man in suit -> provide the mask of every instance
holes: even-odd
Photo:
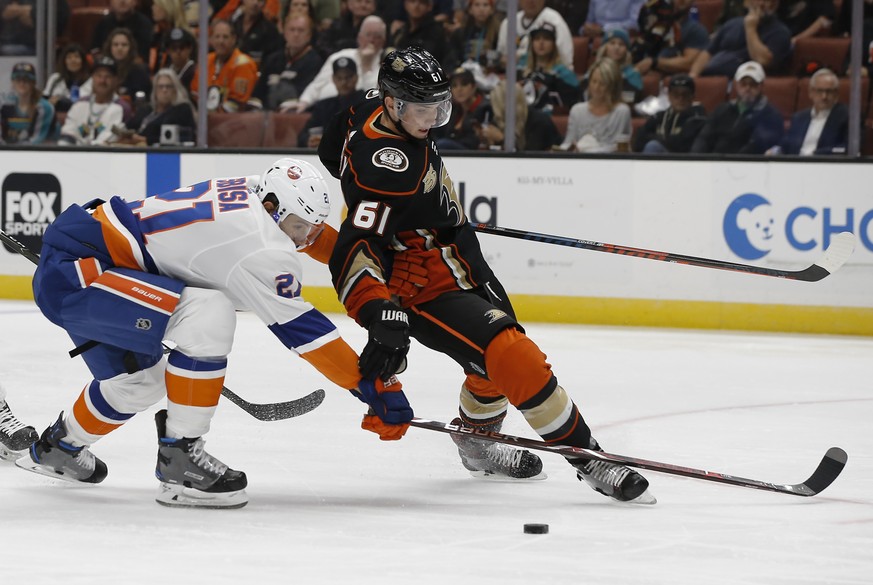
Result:
[[[819,70],[810,78],[809,93],[812,107],[794,114],[789,128],[780,145],[782,154],[801,155],[816,155],[845,154],[847,149],[848,127],[848,109],[844,104],[838,103],[839,82],[835,72],[824,68]]]

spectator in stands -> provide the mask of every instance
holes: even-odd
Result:
[[[849,116],[847,107],[839,102],[839,81],[837,75],[829,69],[821,68],[811,76],[809,86],[809,96],[813,107],[794,113],[790,126],[779,147],[768,150],[768,154],[815,155],[843,154],[847,153]]]
[[[315,23],[306,12],[291,12],[284,22],[284,33],[285,45],[283,49],[268,56],[261,67],[261,73],[253,94],[253,101],[260,103],[262,108],[272,111],[281,110],[297,101],[305,88],[315,78],[323,63],[323,58],[314,48],[312,41],[315,30]]]
[[[149,50],[152,45],[153,29],[153,24],[147,16],[136,10],[136,0],[109,0],[109,13],[99,20],[96,26],[92,40],[91,47],[92,52],[99,52],[113,31],[119,28],[128,28],[136,42],[138,53],[143,63],[149,63]]]
[[[60,131],[66,121],[68,113],[72,106],[70,99],[62,97],[58,99],[54,105],[55,114],[54,117],[49,134],[45,142],[47,144],[57,144],[60,137]]]
[[[102,54],[112,57],[116,63],[118,80],[116,91],[121,98],[133,104],[137,94],[141,93],[143,98],[151,93],[151,78],[145,65],[140,61],[137,50],[136,41],[131,32],[125,28],[120,28],[111,32],[107,38],[102,49]]]
[[[689,9],[695,0],[660,0],[654,6],[647,4],[643,9],[649,18],[640,17],[646,24],[632,46],[633,59],[637,70],[642,76],[653,70],[665,74],[688,73],[697,56],[710,45],[709,34],[704,26],[697,20],[689,17]]]
[[[179,142],[192,142],[196,135],[196,125],[194,109],[178,77],[172,69],[166,68],[158,71],[154,78],[154,86],[149,105],[143,112],[138,112],[136,118],[127,124],[127,131],[119,131],[116,143],[137,146],[150,146],[161,143],[162,126],[168,125],[178,127]]]
[[[431,53],[441,63],[445,57],[447,49],[447,39],[442,23],[436,21],[434,15],[434,7],[433,0],[404,0],[403,4],[408,20],[393,34],[393,47],[397,49],[407,48],[413,46],[419,46]]]
[[[631,110],[621,99],[622,85],[621,73],[616,62],[608,58],[600,58],[589,69],[588,100],[576,104],[570,109],[567,132],[559,149],[579,152],[600,153],[629,150],[629,144],[631,133]]]
[[[343,49],[329,56],[319,72],[310,84],[305,89],[297,103],[289,107],[288,111],[305,111],[309,106],[322,99],[336,95],[336,89],[332,81],[333,71],[332,67],[335,60],[345,57],[355,62],[358,72],[358,80],[357,89],[367,90],[378,86],[378,73],[381,62],[387,32],[385,23],[380,17],[371,15],[365,18],[361,25],[358,37],[358,48],[350,49]]]
[[[762,65],[755,61],[747,61],[738,68],[734,77],[737,91],[737,98],[718,106],[711,115],[693,144],[692,152],[699,153],[742,154],[762,154],[781,141],[784,130],[783,115],[763,96],[762,87],[766,76]]]
[[[716,24],[716,31],[728,21],[734,18],[744,16],[747,12],[747,5],[750,0],[723,0],[722,10]]]
[[[332,65],[333,73],[332,79],[338,95],[318,101],[309,108],[310,117],[298,137],[298,147],[316,149],[320,143],[322,135],[321,130],[328,125],[337,112],[349,110],[348,108],[364,99],[366,92],[356,88],[358,82],[357,67],[354,61],[346,56],[335,60]]]
[[[11,56],[27,56],[36,54],[36,40],[35,23],[36,19],[35,0],[0,0],[0,55]]]
[[[731,19],[720,28],[713,38],[708,48],[700,53],[695,60],[689,72],[692,77],[701,76],[717,75],[733,77],[741,63],[751,60],[758,62],[765,68],[777,73],[791,53],[791,34],[787,27],[775,16],[780,0],[747,0],[748,12],[745,16]]]
[[[237,39],[232,26],[228,21],[220,20],[213,22],[210,40],[213,50],[208,56],[207,69],[208,81],[204,84],[207,95],[207,110],[212,111],[238,112],[246,110],[258,78],[258,66],[252,59],[237,48]],[[197,94],[201,89],[201,81],[196,71],[191,86],[192,97],[196,101]]]
[[[643,82],[641,74],[633,65],[630,50],[630,38],[625,30],[618,28],[613,28],[604,34],[603,40],[595,55],[595,61],[604,58],[612,59],[619,67],[622,78],[622,85],[621,98],[623,102],[631,106],[642,98]],[[590,71],[583,78],[582,85],[584,99],[587,99],[587,89]]]
[[[529,108],[520,86],[517,86],[515,94],[516,101],[515,122],[515,139],[516,151],[549,151],[560,142],[561,137],[550,115],[538,110]],[[505,81],[501,81],[490,93],[490,102],[477,109],[475,114],[481,147],[493,150],[502,150],[505,141],[506,123],[505,117],[507,94]]]
[[[295,12],[304,12],[310,17],[315,25],[316,31],[325,30],[332,24],[335,19],[339,18],[341,13],[340,6],[340,0],[284,0],[282,3],[282,14],[280,22],[284,23],[288,14]]]
[[[242,11],[241,0],[209,0],[216,3],[213,5],[214,11],[210,19],[210,25],[218,21],[224,20],[231,22],[234,17]],[[279,21],[279,15],[281,11],[281,4],[280,0],[265,0],[263,11],[266,17],[271,21],[275,23]]]
[[[501,20],[495,13],[494,0],[466,0],[466,6],[461,23],[450,35],[448,42],[444,66],[450,70],[468,62],[477,63],[481,68],[493,71],[499,63],[499,54],[497,50],[497,43]]]
[[[154,26],[151,50],[148,64],[150,73],[154,73],[168,64],[169,58],[166,53],[168,42],[168,36],[174,29],[189,30],[189,29],[181,0],[153,0],[151,9]]]
[[[453,21],[458,26],[463,25],[467,16],[466,13],[469,7],[469,0],[452,0],[454,14]],[[507,0],[494,0],[492,3],[498,22],[502,22],[505,18],[507,13],[506,6]],[[578,0],[565,0],[571,2],[575,2]],[[449,30],[450,35],[454,30]],[[581,0],[586,2],[588,0]]]
[[[100,56],[95,61],[91,77],[92,85],[92,94],[86,99],[81,99],[72,105],[60,133],[58,145],[106,145],[115,141],[114,127],[122,128],[125,112],[115,92],[117,84],[117,66],[110,56]]]
[[[638,129],[633,138],[633,151],[647,154],[670,153],[690,153],[694,141],[706,122],[706,112],[702,105],[694,104],[695,82],[688,74],[675,74],[670,79],[668,90],[669,107],[665,110],[649,117],[643,126]]]
[[[234,15],[232,22],[238,41],[239,50],[248,55],[260,66],[263,57],[283,48],[283,39],[275,24],[266,17],[263,11],[264,5],[264,0],[241,0],[241,11]]]
[[[516,57],[517,61],[527,52],[529,44],[529,32],[536,29],[540,28],[543,23],[548,22],[554,26],[556,33],[556,43],[563,62],[573,71],[574,65],[574,50],[572,36],[568,26],[561,15],[555,10],[545,6],[545,0],[519,0],[519,10],[516,16],[517,48]],[[508,24],[505,19],[501,24],[498,40],[498,50],[505,65],[507,54],[507,30]]]
[[[620,28],[626,31],[638,31],[638,17],[645,0],[590,0],[587,17],[580,33],[581,35],[596,38],[615,28]]]
[[[376,13],[376,0],[346,0],[346,11],[339,16],[328,28],[319,34],[316,47],[323,57],[327,57],[341,50],[353,48],[357,46],[360,30],[365,19]]]
[[[43,94],[54,106],[60,98],[70,99],[72,103],[78,100],[80,95],[85,96],[90,95],[91,91],[90,76],[90,67],[85,50],[80,45],[73,43],[65,46],[58,57],[56,63],[56,72],[51,75],[46,83]]]
[[[559,12],[567,24],[571,32],[574,36],[579,35],[586,20],[590,4],[589,0],[547,0],[546,5],[554,9]]]
[[[861,73],[869,77],[873,77],[873,55],[870,54],[869,48],[873,42],[873,0],[863,0],[861,17],[862,21],[862,68]],[[838,22],[835,33],[840,36],[849,37],[851,34],[852,23],[855,16],[854,11],[854,3],[848,0],[844,0],[841,8]],[[845,71],[849,74],[850,60],[850,56],[846,56]]]
[[[195,53],[195,38],[188,30],[181,28],[173,28],[165,38],[166,46],[165,51],[166,59],[161,68],[171,68],[179,79],[190,100],[190,90],[196,68],[196,63],[193,57]]]
[[[832,26],[836,17],[836,10],[833,0],[782,0],[777,13],[778,17],[790,30],[792,37],[792,44],[801,38],[811,37],[830,34]]]
[[[41,144],[49,138],[55,109],[47,99],[43,98],[36,84],[36,68],[30,63],[22,62],[14,65],[11,74],[13,91],[8,102],[0,107],[0,143],[13,144]]]
[[[555,107],[563,108],[564,113],[579,100],[580,90],[579,77],[562,62],[556,46],[556,29],[549,23],[543,23],[540,28],[533,30],[529,33],[530,39],[529,50],[518,63],[520,71],[518,77],[522,81],[529,107],[552,113]]]
[[[435,141],[439,151],[452,150],[477,150],[480,146],[480,137],[477,131],[479,123],[475,115],[478,109],[487,104],[486,96],[478,89],[474,75],[470,70],[461,67],[455,70],[451,78],[452,102],[452,111],[448,123],[438,128],[431,129],[431,136]]]

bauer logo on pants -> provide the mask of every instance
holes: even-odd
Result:
[[[7,175],[2,184],[2,200],[0,200],[0,214],[3,231],[15,238],[32,250],[39,251],[42,243],[42,234],[61,212],[61,186],[59,180],[52,174],[11,173]]]

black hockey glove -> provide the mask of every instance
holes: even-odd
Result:
[[[359,369],[363,378],[387,380],[405,365],[405,357],[410,347],[408,318],[404,310],[389,300],[377,300],[369,302],[362,307],[359,316],[368,329],[369,339],[359,358]]]

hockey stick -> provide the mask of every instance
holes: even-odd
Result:
[[[839,269],[851,257],[855,244],[855,236],[850,232],[842,232],[832,237],[830,245],[823,256],[814,264],[804,269],[795,271],[770,268],[719,260],[597,242],[487,225],[480,223],[471,225],[476,232],[597,251],[694,266],[795,280],[813,282],[821,280]]]
[[[23,244],[0,229],[0,240],[1,240],[10,247],[14,248],[14,250],[38,266],[39,261],[39,256],[33,252]]]
[[[223,385],[221,394],[252,416],[263,421],[271,421],[290,418],[305,414],[317,408],[324,400],[325,392],[319,389],[301,398],[285,402],[262,405],[250,403],[244,400]],[[13,237],[0,230],[0,240],[12,247],[20,254],[35,264],[39,265],[39,256]],[[80,347],[83,352],[99,342],[87,342],[94,345],[87,347],[85,343]]]
[[[320,405],[325,397],[324,389],[319,389],[299,399],[284,402],[259,404],[248,402],[224,386],[221,393],[225,397],[255,418],[262,421],[274,421],[287,419],[306,414]]]
[[[585,457],[658,472],[737,486],[805,497],[813,496],[824,490],[840,475],[847,461],[847,453],[839,447],[833,447],[828,450],[815,470],[806,481],[796,484],[776,484],[719,473],[598,451],[563,445],[553,445],[540,441],[494,432],[479,431],[437,421],[415,418],[409,424],[416,427],[450,434],[470,436],[480,439],[541,451],[554,453],[567,457]]]

